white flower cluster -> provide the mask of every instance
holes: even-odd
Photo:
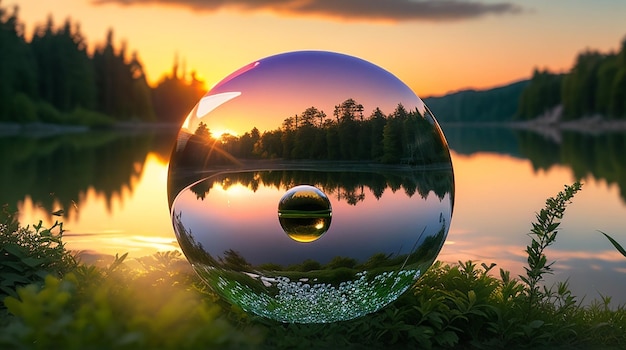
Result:
[[[369,279],[367,270],[357,273],[354,280],[341,282],[337,286],[327,283],[319,283],[311,284],[301,281],[291,281],[288,277],[262,278],[266,288],[264,292],[255,291],[252,287],[237,281],[220,276],[215,285],[217,292],[241,307],[248,312],[283,322],[298,323],[325,323],[352,319],[378,310],[396,299],[412,285],[420,275],[420,270],[385,271]],[[279,291],[271,296],[270,291]]]

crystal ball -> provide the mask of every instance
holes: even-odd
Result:
[[[173,228],[181,249],[201,279],[220,297],[249,313],[281,322],[298,323],[325,323],[352,319],[377,311],[392,302],[412,287],[437,258],[448,233],[454,205],[454,176],[448,145],[438,122],[422,100],[405,84],[385,69],[357,57],[325,51],[300,51],[279,54],[254,61],[229,75],[209,90],[191,110],[181,127],[171,155],[168,176],[168,198]]]
[[[278,205],[278,215],[280,224],[287,235],[296,241],[301,242],[311,242],[320,238],[328,229],[330,225],[332,212],[330,200],[322,191],[313,186],[307,185],[299,185],[288,190],[281,198]]]

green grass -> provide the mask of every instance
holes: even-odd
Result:
[[[326,324],[284,324],[249,315],[221,300],[202,283],[184,258],[177,252],[159,253],[132,261],[125,255],[117,256],[112,263],[102,266],[81,264],[63,247],[61,223],[49,229],[41,227],[20,227],[6,210],[0,224],[0,273],[4,303],[0,305],[0,348],[5,349],[182,349],[209,348],[314,349],[337,348],[359,349],[384,348],[453,348],[457,349],[540,348],[620,349],[626,342],[626,307],[610,307],[610,296],[584,305],[571,292],[565,282],[549,286],[543,284],[543,276],[551,271],[546,248],[556,241],[558,225],[568,203],[581,186],[575,183],[546,201],[546,207],[539,213],[530,233],[531,241],[527,248],[528,262],[525,275],[515,277],[503,270],[496,271],[495,266],[468,261],[455,264],[435,263],[411,289],[396,301],[379,311],[353,320]]]

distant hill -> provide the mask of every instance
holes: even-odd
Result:
[[[605,53],[588,49],[579,53],[572,68],[566,73],[557,73],[535,68],[530,79],[521,81],[500,87],[481,91],[467,90],[436,97],[425,98],[424,101],[441,123],[527,121],[535,119],[551,111],[560,110],[555,121],[570,121],[593,117],[600,117],[606,120],[626,120],[626,37],[622,42],[619,50]]]
[[[440,123],[457,122],[507,122],[512,120],[518,109],[519,101],[523,91],[529,83],[529,80],[523,80],[511,84],[486,90],[465,90],[437,97],[428,97],[423,100],[433,113]]]
[[[626,38],[622,41],[619,51],[611,51],[607,53],[587,49],[578,55],[572,68],[566,74],[560,74],[544,70],[535,69],[529,84],[521,96],[519,113],[515,117],[519,120],[531,120],[559,106],[561,111],[559,117],[561,121],[569,121],[591,117],[600,117],[606,120],[626,120]]]

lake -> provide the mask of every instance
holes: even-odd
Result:
[[[583,187],[566,211],[556,242],[546,253],[549,261],[555,260],[554,273],[546,283],[568,280],[575,295],[589,301],[604,295],[613,297],[614,303],[626,303],[626,261],[598,231],[606,232],[626,246],[626,132],[594,134],[570,131],[538,133],[502,127],[443,125],[442,127],[450,146],[456,187],[453,213],[448,235],[438,259],[449,263],[471,260],[488,265],[492,263],[517,275],[522,273],[526,258],[524,251],[531,238],[527,236],[536,212],[543,208],[546,198],[556,195],[565,185],[581,179]],[[159,251],[179,249],[169,216],[167,186],[167,172],[169,157],[175,138],[175,132],[160,130],[121,130],[114,132],[86,132],[31,135],[0,133],[0,156],[3,166],[0,172],[0,201],[17,208],[21,224],[34,224],[41,220],[48,226],[56,220],[62,221],[67,249],[81,251],[86,260],[102,255],[129,254],[130,258],[137,258]],[[375,194],[367,187],[362,195],[370,199]],[[225,202],[236,193],[221,193]],[[51,214],[59,209],[65,210],[61,217]]]

